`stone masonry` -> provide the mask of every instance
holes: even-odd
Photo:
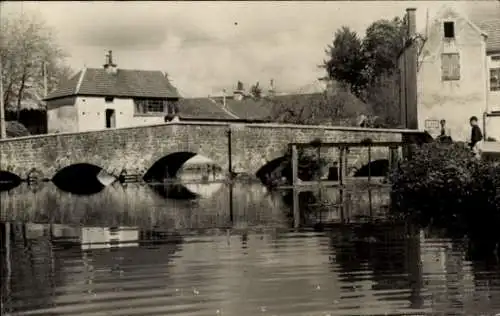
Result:
[[[62,168],[79,163],[87,163],[101,167],[111,174],[118,176],[125,170],[127,174],[143,175],[156,161],[170,154],[181,152],[190,152],[202,155],[211,159],[224,170],[228,170],[229,160],[229,140],[231,144],[233,172],[254,176],[258,170],[269,162],[284,155],[290,142],[309,142],[319,139],[323,142],[354,142],[369,138],[375,141],[393,141],[398,142],[402,140],[403,130],[395,130],[270,124],[238,124],[203,122],[178,122],[158,125],[87,132],[43,135],[0,140],[0,170],[13,173],[26,180],[33,173],[44,179],[51,179]],[[358,167],[367,163],[366,151],[358,150],[355,157],[349,157],[350,162]],[[388,149],[372,149],[372,160],[388,158]]]

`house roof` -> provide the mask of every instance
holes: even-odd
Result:
[[[116,75],[107,73],[105,69],[95,68],[85,68],[67,81],[60,84],[58,88],[47,96],[44,100],[50,100],[75,95],[125,97],[140,97],[163,98],[178,98],[179,95],[175,87],[173,87],[166,76],[160,71],[117,69]]]
[[[487,48],[487,53],[500,52],[500,11],[499,14],[499,18],[495,19],[487,20],[481,20],[474,23],[487,34],[486,46]]]
[[[239,118],[224,109],[222,105],[208,98],[183,98],[179,100],[179,108],[180,116],[187,119],[194,118],[212,119],[221,120],[226,120],[236,119]]]
[[[367,105],[350,93],[338,90],[336,95],[330,95],[324,92],[303,93],[299,94],[278,95],[270,97],[254,98],[246,98],[240,101],[230,97],[226,100],[226,110],[240,119],[245,120],[279,121],[292,112],[299,116],[301,112],[308,117],[315,113],[317,108],[325,105],[325,97],[330,102],[336,98],[341,99],[348,104],[344,110],[345,114],[350,115],[360,114],[356,112],[367,113],[368,109]],[[318,120],[324,119],[325,123],[332,122],[337,118],[331,117],[325,117]],[[214,98],[221,107],[222,105],[222,98]],[[321,109],[318,113],[322,113]]]
[[[486,1],[474,3],[474,6],[470,5],[466,8],[466,13],[471,21],[475,24],[483,31],[487,34],[487,52],[500,52],[500,2],[496,1]]]

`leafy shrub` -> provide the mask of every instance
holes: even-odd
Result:
[[[463,143],[446,144],[435,142],[416,148],[412,160],[405,161],[391,174],[392,186],[392,196],[395,210],[404,215],[419,220],[422,225],[426,226],[431,225],[448,229],[452,232],[493,243],[500,241],[500,236],[497,228],[500,223],[500,167],[489,162],[484,162],[474,157],[469,148]]]
[[[19,122],[15,121],[6,121],[6,131],[7,137],[16,137],[29,136],[30,132],[28,130],[24,125]]]

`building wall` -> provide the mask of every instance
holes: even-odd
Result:
[[[135,106],[132,98],[114,98],[112,102],[107,103],[104,97],[81,97],[78,97],[76,102],[78,111],[78,131],[82,132],[85,131],[101,130],[106,129],[106,109],[111,109],[115,110],[115,128],[131,127],[163,123],[165,114],[155,115],[139,115],[135,114]]]
[[[451,10],[447,10],[430,24],[428,38],[421,52],[418,76],[418,113],[419,129],[428,130],[434,137],[439,130],[437,125],[440,119],[445,119],[454,140],[468,140],[470,134],[469,117],[478,116],[482,127],[482,118],[487,106],[487,98],[486,45],[484,36],[466,20]],[[451,81],[442,80],[442,64],[441,57],[442,53],[458,53],[460,62],[460,79]],[[453,21],[455,25],[455,40],[449,41],[444,39],[443,21]]]
[[[76,98],[72,97],[71,97],[48,101],[47,104],[47,132],[50,133],[77,132],[78,130],[78,120],[77,111],[75,105]]]

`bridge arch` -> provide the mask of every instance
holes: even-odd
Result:
[[[387,175],[389,171],[389,160],[387,159],[377,159],[365,164],[360,167],[353,170],[353,176],[356,177],[368,177],[369,173],[371,177],[383,177]]]
[[[202,164],[207,163],[214,166],[214,171],[222,172],[223,168],[219,163],[204,155],[191,151],[181,151],[168,154],[156,160],[147,170],[144,175],[143,178],[146,182],[161,181],[166,178],[176,178],[180,169],[184,166],[187,161],[193,158],[199,158],[195,164]]]
[[[20,185],[22,181],[21,177],[11,172],[7,171],[0,170],[0,192],[4,191],[8,191]]]
[[[196,152],[186,151],[182,151],[168,154],[157,160],[151,165],[144,175],[143,178],[146,182],[161,181],[165,178],[175,178],[177,173],[184,163],[198,154]]]
[[[258,169],[255,175],[264,185],[272,185],[272,182],[279,180],[284,176],[286,176],[286,163],[288,158],[285,156],[280,156],[273,159],[262,166]]]
[[[56,174],[50,180],[60,189],[67,192],[80,195],[88,195],[100,192],[107,184],[111,184],[116,179],[109,175],[103,175],[112,178],[110,179],[101,179],[101,171],[103,171],[103,167],[88,163],[78,163],[69,165],[58,170]]]

